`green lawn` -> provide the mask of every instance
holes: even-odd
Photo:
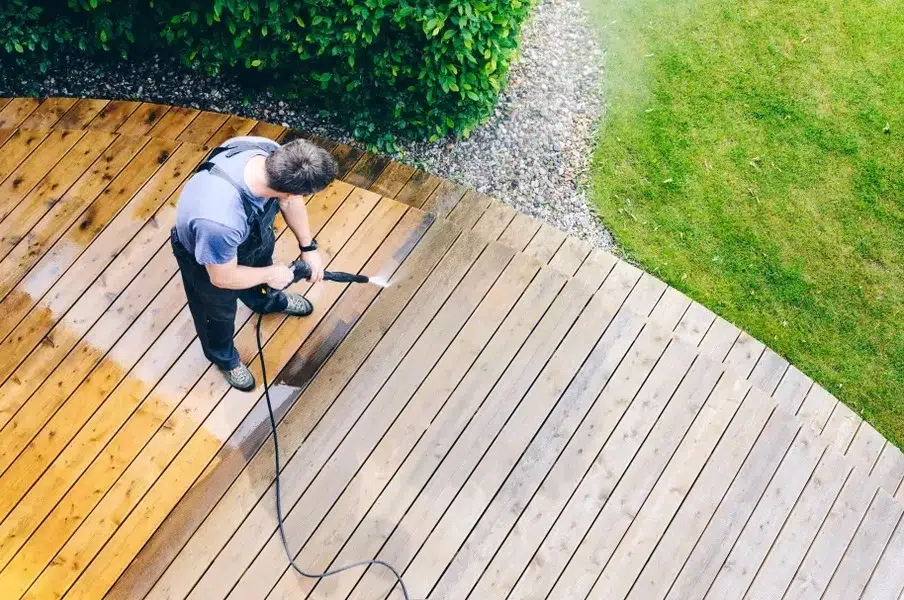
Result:
[[[603,218],[628,256],[773,348],[863,416],[900,447],[904,441],[904,61],[904,0],[746,0],[589,0],[607,48],[607,113],[593,167],[594,198]]]

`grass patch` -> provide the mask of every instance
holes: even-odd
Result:
[[[627,254],[647,269],[769,345],[859,413],[899,447],[904,441],[904,75],[904,11],[897,0],[750,0],[738,3],[721,0],[592,0],[607,49],[607,117],[593,162],[593,196],[602,216]]]

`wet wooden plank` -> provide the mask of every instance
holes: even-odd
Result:
[[[201,379],[179,403],[177,416],[170,415],[100,503],[89,513],[64,500],[65,511],[55,510],[21,551],[19,557],[40,550],[41,558],[37,560],[33,557],[18,572],[35,563],[48,565],[28,593],[41,597],[50,589],[62,594],[70,585],[75,584],[69,596],[97,597],[96,587],[109,587],[150,535],[175,502],[197,475],[187,478],[191,469],[201,470],[231,432],[228,428],[229,418],[241,420],[237,408],[244,406],[246,415],[251,399],[257,400],[260,396],[230,390],[221,374],[215,368],[209,368]],[[377,199],[354,194],[339,210],[340,216],[326,225],[320,234],[324,254],[331,257],[344,243],[370,211]],[[297,347],[295,335],[303,328],[316,326],[317,318],[285,320],[284,315],[274,315],[264,327],[271,354],[267,360],[281,361]],[[340,290],[323,286],[309,298],[322,310],[327,309]],[[247,322],[237,338],[241,356],[252,356],[252,327]],[[42,543],[35,543],[36,536],[55,534],[55,540],[61,528],[76,532],[62,547],[45,539]],[[100,551],[102,564],[93,561],[84,573],[74,572],[70,565],[88,565],[88,558]],[[110,485],[108,474],[87,483],[92,491]],[[122,551],[121,544],[138,545],[131,551]],[[90,503],[97,503],[94,493],[88,495]],[[164,475],[161,485],[154,485],[159,475]],[[326,295],[324,304],[317,302],[320,294]],[[56,558],[50,553],[60,548]],[[213,454],[202,459],[210,449]]]
[[[421,208],[425,211],[440,217],[444,218],[450,215],[451,213],[468,191],[466,187],[448,180],[442,180],[440,184],[428,198]]]
[[[210,136],[205,140],[198,142],[205,146],[214,147],[222,144],[233,137],[248,135],[257,122],[251,119],[235,116],[231,116]]]
[[[821,600],[843,600],[860,597],[890,538],[904,511],[904,505],[892,499],[890,495],[880,490],[859,526],[855,535],[843,555]]]
[[[173,106],[163,116],[159,118],[147,133],[148,137],[161,138],[175,140],[185,131],[201,112],[193,108],[178,107]]]
[[[63,158],[79,141],[85,133],[84,131],[76,132],[68,130],[57,130],[51,132],[6,179],[0,186],[0,221],[6,218],[15,208],[33,189],[53,166]],[[27,136],[22,142],[28,143]],[[10,140],[7,145],[14,141]]]
[[[338,165],[337,172],[337,178],[342,179],[348,174],[355,165],[364,155],[364,151],[352,146],[344,144],[337,144],[330,152],[336,160]]]
[[[114,132],[139,108],[141,102],[115,100],[108,103],[98,112],[96,117],[89,122],[88,127],[90,129]]]
[[[468,501],[451,498],[451,492],[464,486],[469,472],[483,462],[481,456],[492,446],[497,435],[516,440],[522,435],[530,438],[602,336],[613,344],[603,343],[615,356],[621,356],[634,338],[627,324],[607,330],[606,325],[611,323],[635,282],[635,272],[613,272],[587,306],[580,304],[581,313],[561,342],[557,343],[544,367],[531,374],[524,387],[515,387],[516,396],[505,395],[504,408],[494,408],[495,402],[486,401],[413,506],[401,521],[397,531],[404,532],[404,536],[391,536],[379,555],[390,562],[423,571],[425,578],[429,578],[451,544],[440,542],[436,552],[430,555],[414,555],[424,539],[436,539],[434,527],[448,510],[460,510],[467,514],[476,508]],[[384,573],[370,570],[361,580],[350,598],[366,598],[382,595],[392,587]],[[487,474],[486,485],[495,490],[497,475]],[[423,584],[414,583],[413,594],[424,595]],[[514,442],[505,445],[507,451],[524,449]],[[441,525],[443,531],[454,537],[457,532],[448,530],[448,521]],[[500,457],[500,466],[512,459]],[[487,500],[482,494],[470,501]],[[403,537],[409,541],[401,544]]]
[[[62,117],[76,102],[76,98],[47,98],[21,123],[20,127],[24,129],[48,129],[54,127]]]
[[[744,527],[781,465],[791,462],[811,472],[823,450],[811,434],[798,435],[800,424],[789,414],[777,409],[770,418],[747,457],[735,458],[730,466],[717,466],[719,457],[714,455],[664,537],[631,592],[630,598],[704,598]],[[713,470],[723,468],[723,473],[717,474]],[[744,462],[735,472],[739,460]]]
[[[276,124],[259,121],[252,129],[249,133],[249,135],[264,137],[275,140],[279,139],[286,130],[284,126]]]
[[[433,192],[441,184],[441,179],[437,177],[420,170],[415,170],[409,180],[395,198],[396,200],[417,208],[421,208]]]
[[[370,190],[387,197],[395,199],[411,178],[415,171],[414,167],[395,161],[390,161],[376,179],[369,187]]]
[[[116,131],[121,134],[134,136],[147,135],[169,110],[170,106],[143,102],[136,109],[123,123]]]
[[[812,480],[817,482],[829,480],[838,472],[844,470],[843,459],[840,454],[823,452],[823,448],[814,432],[803,430],[800,434],[769,485],[727,556],[705,596],[707,600],[740,600],[750,585],[759,568],[804,491],[808,482]]]
[[[181,133],[176,138],[177,140],[198,145],[204,145],[209,138],[215,134],[218,129],[226,123],[229,115],[205,111],[203,111],[194,118],[189,126]]]
[[[65,196],[68,190],[76,181],[115,140],[117,136],[104,132],[93,132],[89,131],[67,152],[57,164],[50,168],[31,190],[0,223],[0,261],[6,259],[10,251],[25,238],[35,224],[47,215],[73,214],[78,215],[82,206],[71,196]],[[33,251],[37,254],[37,245]]]
[[[477,192],[467,192],[455,208],[449,214],[447,219],[463,229],[472,229],[479,220],[484,212],[490,204],[490,199],[486,196]]]
[[[366,152],[348,172],[343,179],[347,183],[379,193],[372,189],[373,184],[390,162],[389,158],[385,156]]]
[[[837,497],[843,489],[846,493],[865,482],[860,476],[855,476],[849,481],[850,467],[833,451],[835,458],[826,459],[826,467],[820,468],[817,473],[808,483],[761,565],[745,595],[745,600],[757,600],[761,598],[782,598],[797,568],[818,532]]]
[[[41,101],[34,98],[12,98],[0,111],[0,127],[5,128],[14,128],[18,127],[40,106]]]
[[[85,129],[88,125],[109,102],[108,100],[98,99],[79,99],[70,109],[55,125],[56,128],[75,129]]]
[[[145,597],[154,585],[166,589],[166,582],[157,583],[172,562],[263,444],[269,444],[269,426],[254,425],[265,421],[259,404],[245,421],[250,427],[244,425],[237,430],[221,452],[216,456],[113,587],[107,597],[111,600]],[[351,347],[359,357],[363,350],[357,345],[367,330],[354,327],[378,296],[378,288],[371,286],[352,286],[343,295],[277,377],[272,391],[286,390],[292,399],[312,382],[315,374],[322,368],[329,370],[333,363],[327,361],[335,352],[337,362],[347,355],[344,348]],[[392,278],[401,264],[419,243],[432,221],[416,209],[409,209],[362,271],[369,274]],[[277,402],[276,410],[278,422],[295,402]],[[342,367],[348,378],[361,363],[354,361]],[[221,512],[226,505],[225,500],[220,506]]]
[[[299,501],[298,508],[290,513],[293,535],[302,541],[308,537],[351,481],[365,458],[374,450],[395,420],[421,386],[430,377],[444,378],[444,374],[457,378],[467,367],[469,360],[454,340],[470,320],[484,318],[485,310],[478,309],[485,297],[497,304],[491,308],[492,321],[485,321],[483,327],[488,338],[519,294],[539,265],[531,261],[518,261],[512,269],[506,269],[513,257],[511,250],[497,244],[491,244],[480,255],[388,379],[373,399],[369,408],[362,413],[356,406],[351,413],[336,406],[324,417],[325,431],[318,437],[316,429],[309,440],[320,449],[322,436],[329,439],[327,452],[347,433],[346,442],[337,447],[332,457],[326,452],[316,459],[303,450],[291,461],[304,460],[292,473],[307,471],[312,464],[323,465],[323,473],[313,481]],[[238,597],[263,597],[284,573],[286,566],[270,559],[282,550],[277,535],[270,535],[261,553],[255,557],[231,593]],[[360,494],[368,493],[359,489],[358,499],[367,502]],[[404,312],[397,323],[402,324],[406,316]],[[309,511],[312,502],[320,507]],[[359,425],[348,428],[356,420]],[[233,559],[222,564],[233,564]],[[219,566],[215,562],[211,570]]]
[[[591,246],[584,242],[573,236],[568,236],[549,262],[550,266],[559,270],[569,276],[574,275],[590,254],[591,250]]]

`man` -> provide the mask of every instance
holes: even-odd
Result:
[[[303,140],[296,140],[283,145],[262,137],[243,136],[230,139],[212,151],[187,182],[178,200],[176,222],[171,235],[172,248],[180,268],[188,303],[205,356],[220,369],[231,386],[248,392],[256,387],[253,375],[240,359],[233,342],[235,316],[239,299],[257,313],[281,312],[296,316],[307,316],[314,310],[312,304],[300,294],[282,292],[293,281],[293,273],[287,264],[273,264],[272,255],[275,243],[274,219],[278,209],[298,242],[302,258],[312,267],[312,283],[323,278],[323,264],[311,231],[303,197],[326,188],[335,177],[337,164],[328,152]]]

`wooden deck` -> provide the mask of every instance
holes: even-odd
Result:
[[[299,285],[317,307],[307,319],[264,318],[265,356],[279,415],[287,534],[298,561],[312,571],[376,556],[401,568],[413,599],[761,600],[904,599],[904,455],[842,404],[768,348],[650,275],[474,191],[358,149],[314,138],[338,157],[342,180],[307,201],[312,223],[331,268],[390,277],[392,286]],[[299,133],[249,119],[135,101],[0,99],[0,597],[6,599],[372,599],[401,596],[384,570],[356,570],[316,583],[288,570],[275,522],[272,442],[260,388],[249,394],[231,390],[201,354],[168,242],[178,190],[211,146],[247,132],[283,140]],[[250,313],[240,304],[236,345],[260,378]],[[292,260],[298,249],[290,234],[279,236],[276,260]]]

